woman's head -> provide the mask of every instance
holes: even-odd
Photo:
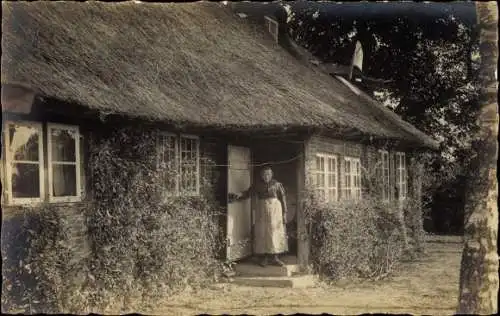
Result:
[[[263,168],[262,168],[261,172],[261,176],[262,180],[266,183],[268,183],[272,180],[273,176],[273,173],[271,167],[267,166]]]

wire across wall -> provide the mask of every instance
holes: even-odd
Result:
[[[259,163],[249,163],[247,168],[236,168],[234,167],[235,163],[231,164],[204,164],[200,163],[200,165],[204,166],[215,167],[226,167],[230,169],[231,170],[248,170],[248,168],[257,167],[270,166],[284,164],[290,163],[303,157],[303,154],[299,154],[290,159],[275,161],[270,161]],[[241,163],[248,163],[245,161],[237,161],[236,164]]]

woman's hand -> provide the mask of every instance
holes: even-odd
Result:
[[[283,209],[283,221],[286,225],[287,222],[288,216],[288,211],[287,209]]]
[[[241,198],[241,194],[233,193],[229,193],[228,196],[228,203],[232,203],[240,199]]]

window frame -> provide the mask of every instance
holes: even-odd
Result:
[[[380,150],[379,149],[381,166],[380,166],[382,182],[382,200],[387,202],[391,200],[391,191],[390,160],[390,156],[389,151],[385,150]],[[387,171],[387,175],[385,175],[385,171]],[[384,160],[384,155],[386,158],[386,160]],[[385,161],[387,164],[387,169],[385,163]]]
[[[396,181],[396,185],[398,189],[398,200],[403,201],[407,199],[408,195],[408,186],[407,188],[408,181],[406,161],[406,156],[405,152],[396,152],[395,155],[396,160],[395,165]]]
[[[339,201],[339,186],[338,157],[337,155],[322,153],[316,153],[315,159],[322,158],[324,162],[324,169],[322,170],[318,169],[318,166],[315,166],[315,170],[314,172],[315,178],[315,182],[318,174],[322,174],[324,178],[324,186],[322,187],[315,183],[316,190],[322,190],[324,194],[324,199],[328,202],[335,202]],[[330,187],[330,179],[331,175],[335,175],[334,187]],[[334,171],[332,172],[329,167],[330,160],[333,160],[335,162],[334,167]],[[330,199],[330,190],[334,189],[335,193],[335,199]]]
[[[174,160],[175,164],[174,169],[176,173],[175,182],[175,186],[174,193],[166,188],[164,193],[166,197],[173,196],[199,196],[200,192],[200,179],[201,175],[200,160],[200,137],[195,135],[185,134],[184,133],[178,134],[170,132],[165,131],[161,131],[158,136],[157,141],[157,167],[160,163],[160,152],[164,151],[163,142],[160,141],[162,137],[173,137],[175,146],[174,151]],[[186,191],[182,192],[181,187],[182,176],[181,171],[182,166],[181,143],[181,139],[186,139],[195,140],[196,155],[195,168],[196,176],[195,191]]]
[[[81,169],[81,157],[82,153],[80,151],[80,129],[78,125],[74,125],[54,123],[47,123],[47,127],[46,131],[47,135],[47,168],[48,176],[47,174],[48,182],[48,201],[57,203],[66,202],[76,202],[81,201],[82,197]],[[64,165],[75,165],[76,196],[65,196],[57,197],[53,195],[53,179],[54,181],[53,173],[52,148],[51,129],[67,130],[75,132],[75,162],[68,163],[58,162],[55,164]]]
[[[321,197],[326,200],[326,189],[325,191],[326,183],[326,174],[324,169],[319,169],[321,168],[318,164],[318,159],[323,159],[323,166],[325,166],[325,159],[323,155],[321,154],[316,154],[315,157],[314,178],[314,182],[315,190],[316,192],[320,191],[325,195]],[[321,186],[318,182],[318,175],[321,175],[323,180],[324,186]]]
[[[4,128],[5,158],[5,174],[6,188],[5,193],[7,200],[7,205],[22,205],[40,203],[45,199],[45,171],[44,152],[43,148],[44,142],[44,134],[43,123],[32,121],[26,121],[4,121]],[[39,168],[39,197],[25,198],[14,198],[12,190],[12,165],[16,162],[13,159],[12,155],[9,131],[10,125],[18,125],[32,127],[38,131],[39,138],[38,143],[38,155],[39,159],[37,163],[32,164],[38,164]]]
[[[200,193],[200,178],[201,174],[200,165],[200,137],[195,135],[185,134],[179,134],[179,144],[178,149],[179,155],[178,159],[179,163],[179,187],[178,191],[180,196],[198,196]],[[181,169],[182,167],[181,142],[183,138],[193,140],[195,140],[196,156],[195,166],[196,174],[195,185],[196,187],[194,192],[181,192],[182,171]]]
[[[343,191],[343,198],[347,200],[361,200],[363,195],[362,193],[361,172],[361,158],[358,157],[344,156],[344,162],[343,175],[344,179],[343,188],[342,193]],[[346,162],[349,161],[350,166],[348,174],[346,171]],[[349,177],[350,186],[347,186],[347,174]],[[356,182],[358,183],[358,186],[355,186]],[[347,196],[347,192],[349,192],[349,197]]]
[[[157,167],[158,169],[161,162],[160,159],[160,152],[163,156],[165,150],[164,146],[163,137],[174,137],[174,168],[176,173],[175,176],[175,188],[173,193],[168,190],[164,191],[165,196],[176,196],[179,191],[179,153],[179,138],[177,134],[163,131],[159,133],[157,140]]]

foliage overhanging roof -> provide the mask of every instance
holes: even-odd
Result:
[[[425,147],[436,148],[436,142],[366,95],[358,96],[342,83],[316,69],[297,60],[282,48],[260,27],[239,18],[221,4],[204,2],[176,4],[76,2],[2,2],[3,15],[2,60],[2,84],[21,84],[29,86],[39,94],[77,103],[104,112],[200,126],[229,128],[284,127],[353,128],[364,134],[409,141]]]

